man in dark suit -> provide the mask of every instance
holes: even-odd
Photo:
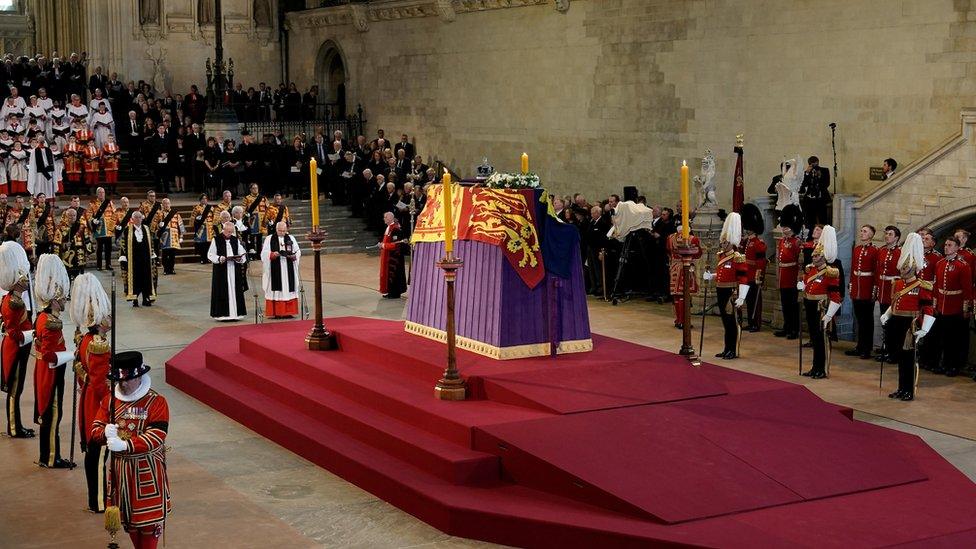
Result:
[[[829,212],[831,202],[830,185],[830,173],[828,169],[819,166],[819,158],[811,155],[808,159],[808,166],[804,173],[804,178],[799,191],[800,200],[805,219],[805,224],[808,230],[812,232],[814,226],[818,224],[822,225],[831,224]]]
[[[590,208],[590,221],[581,234],[584,241],[587,252],[586,264],[590,281],[590,288],[592,295],[603,295],[604,274],[611,281],[616,271],[616,256],[611,257],[611,251],[610,240],[607,236],[612,224],[610,215],[603,212],[603,208],[597,205]],[[605,263],[605,268],[601,260],[601,254]]]
[[[396,183],[398,187],[402,187],[403,182],[407,181],[407,175],[411,169],[411,161],[406,154],[406,150],[401,148],[397,150],[395,164],[394,162],[393,170],[396,175]]]
[[[270,117],[269,113],[272,105],[273,99],[271,90],[267,86],[265,82],[260,82],[257,97],[258,107],[257,112],[259,120],[268,120]]]
[[[316,134],[311,144],[310,144],[308,153],[310,157],[314,158],[319,166],[323,168],[328,165],[327,155],[332,152],[332,145],[324,141],[324,137],[320,134]]]
[[[406,160],[411,160],[415,155],[415,148],[413,144],[408,141],[408,135],[404,133],[401,136],[401,141],[395,145],[394,149],[394,153],[398,154],[400,150],[405,150]]]
[[[88,89],[93,95],[96,89],[107,90],[108,79],[107,76],[102,73],[103,70],[101,66],[97,66],[88,80]]]

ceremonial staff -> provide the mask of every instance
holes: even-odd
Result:
[[[706,281],[703,281],[703,290],[702,315],[700,334],[699,355],[704,356],[703,346],[704,338],[706,313],[708,308],[708,285]],[[711,260],[711,249],[707,249],[705,264],[707,269]],[[708,231],[706,237],[710,237],[711,235],[714,218],[710,216]]]
[[[798,300],[799,304],[797,316],[798,318],[798,347],[799,351],[798,360],[798,374],[802,375],[803,361],[803,310],[805,306],[803,299],[802,293],[798,292]]]
[[[80,345],[82,338],[79,326],[76,326],[74,335],[75,351],[75,359],[72,366],[73,375],[72,380],[72,415],[70,441],[69,461],[70,463],[69,469],[76,468],[75,458],[75,443],[77,427],[77,404],[78,382],[78,372],[81,367],[80,358]]]
[[[886,360],[887,356],[886,341],[886,335],[885,326],[882,322],[882,335],[881,358],[879,369],[879,396],[883,394],[883,373]]]
[[[105,528],[110,534],[111,540],[107,547],[113,549],[119,548],[116,538],[118,532],[121,528],[121,517],[119,507],[113,503],[117,502],[114,496],[116,488],[115,470],[113,462],[114,457],[111,451],[107,449],[108,455],[107,461],[109,470],[108,481],[108,494],[111,505],[107,506],[105,512]],[[111,299],[111,340],[110,361],[109,374],[115,371],[116,343],[116,280],[114,270],[112,276]],[[113,378],[117,376],[110,375],[110,394],[108,422],[115,423],[116,395],[116,382]]]

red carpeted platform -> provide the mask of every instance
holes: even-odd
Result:
[[[521,546],[566,547],[675,545],[722,546],[882,546],[904,544],[959,546],[976,542],[976,519],[969,510],[976,501],[976,486],[916,437],[850,420],[850,411],[826,403],[800,386],[709,365],[696,370],[675,354],[595,335],[593,353],[501,362],[459,351],[459,366],[471,389],[471,399],[457,403],[434,400],[432,386],[443,369],[444,345],[404,333],[400,322],[341,317],[328,323],[339,335],[339,352],[309,352],[302,342],[310,323],[299,322],[215,328],[168,361],[166,381],[254,430],[446,532],[456,535]]]

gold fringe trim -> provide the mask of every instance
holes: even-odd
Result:
[[[532,357],[549,356],[551,346],[547,343],[530,344],[507,347],[499,347],[462,336],[456,336],[456,344],[458,348],[498,360],[506,360]],[[405,332],[441,342],[446,342],[446,332],[438,329],[410,321],[405,321]],[[585,339],[560,342],[556,349],[557,354],[584,352],[592,351],[593,345],[591,339]]]

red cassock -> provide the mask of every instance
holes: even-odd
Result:
[[[171,503],[165,461],[165,443],[169,421],[168,405],[164,397],[151,389],[142,397],[129,403],[115,398],[115,411],[114,422],[118,427],[119,438],[127,442],[127,451],[112,453],[112,482],[108,505],[118,505],[121,512],[122,523],[127,530],[160,525],[171,510]],[[90,433],[91,440],[99,444],[106,444],[104,431],[109,415],[110,397],[105,397],[95,418]]]
[[[104,171],[104,178],[106,183],[116,183],[118,179],[119,158],[120,153],[118,144],[114,143],[105,143],[102,148],[102,168]]]
[[[404,243],[400,238],[400,226],[396,222],[386,226],[380,249],[380,258],[381,262],[380,273],[380,292],[386,294],[392,291],[398,293],[406,290],[405,280],[400,282],[400,272],[403,268],[403,255],[399,247]]]
[[[778,289],[785,289],[795,287],[799,276],[799,263],[801,251],[801,242],[796,236],[782,237],[777,245],[777,261]]]
[[[918,277],[930,283],[934,282],[935,278],[935,270],[937,263],[943,258],[943,254],[935,250],[930,251],[924,253],[925,266],[918,272]]]
[[[907,282],[900,278],[894,282],[891,306],[889,310],[893,315],[900,316],[915,317],[919,315],[933,315],[932,298],[932,284],[927,281],[917,278]]]
[[[89,142],[84,151],[84,162],[85,182],[90,186],[96,185],[99,181],[101,165],[101,152],[93,142]]]
[[[807,265],[804,277],[805,288],[804,290],[806,299],[819,300],[827,300],[838,303],[842,301],[840,293],[840,288],[839,269],[830,266],[826,266],[818,269],[815,265]]]
[[[85,371],[84,381],[80,381],[80,402],[78,423],[80,438],[83,447],[87,447],[88,442],[94,420],[97,415],[102,403],[109,395],[109,386],[107,378],[110,361],[110,346],[105,338],[95,334],[87,333],[83,337],[79,345],[79,355],[82,366]]]
[[[670,292],[672,296],[678,296],[683,295],[684,280],[682,274],[682,254],[678,253],[678,249],[684,246],[684,241],[682,235],[678,232],[670,234],[666,242],[666,246],[670,259]],[[694,235],[690,235],[690,244],[696,251],[695,255],[690,256],[692,260],[699,259],[702,255],[702,251],[699,238]],[[698,290],[698,277],[692,275],[691,280],[690,293],[696,293]]]
[[[62,329],[62,322],[57,316],[47,312],[41,312],[37,317],[35,324],[34,355],[36,357],[34,374],[35,390],[35,421],[42,417],[52,403],[52,398],[57,378],[57,369],[50,368],[49,364],[57,363],[57,352],[66,350]]]
[[[2,358],[2,377],[0,377],[0,387],[6,391],[10,382],[17,356],[24,338],[23,332],[30,330],[32,326],[29,313],[21,297],[12,293],[7,293],[0,301],[0,314],[3,324],[5,336],[2,342]]]
[[[747,266],[744,255],[734,251],[728,252],[720,253],[716,263],[715,282],[717,288],[737,288],[741,284],[748,284]]]
[[[764,241],[755,235],[750,235],[747,239],[744,250],[745,261],[747,266],[747,283],[761,283],[764,276],[766,266],[768,262],[766,255],[767,247]]]
[[[891,301],[893,282],[900,277],[897,265],[900,255],[900,247],[881,247],[877,252],[877,259],[874,271],[875,271],[877,295],[878,302],[883,305],[890,305]]]
[[[874,271],[877,264],[878,249],[870,243],[865,245],[858,245],[853,248],[852,253],[849,292],[852,300],[876,300],[876,276]]]
[[[971,304],[973,297],[972,273],[969,266],[964,259],[958,255],[953,258],[944,258],[940,260],[935,269],[934,296],[934,309],[937,314],[944,315],[959,315],[971,310]]]

